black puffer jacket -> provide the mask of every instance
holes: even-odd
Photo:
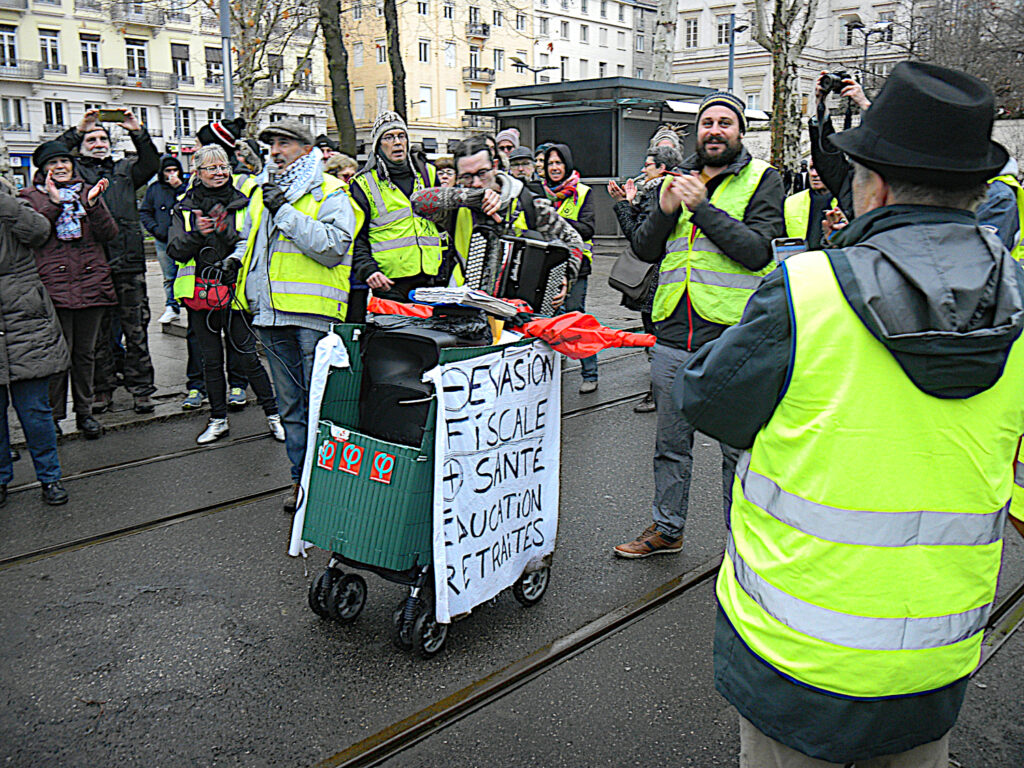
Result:
[[[136,198],[136,191],[145,185],[159,168],[160,157],[157,149],[145,128],[129,133],[137,152],[137,156],[116,161],[110,158],[99,160],[82,156],[76,157],[76,164],[84,181],[91,186],[95,184],[102,178],[107,178],[111,184],[104,194],[104,200],[116,220],[119,230],[118,236],[107,244],[107,260],[115,274],[139,274],[145,272],[145,259],[142,232]],[[78,150],[83,135],[73,126],[58,139],[71,150]]]
[[[69,354],[51,301],[37,273],[35,257],[31,249],[41,247],[50,236],[51,224],[46,217],[34,211],[27,201],[16,199],[0,185],[0,385],[6,386],[12,382],[46,378],[66,370],[70,365]]]

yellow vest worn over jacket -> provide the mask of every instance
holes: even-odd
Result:
[[[658,286],[653,304],[652,317],[657,322],[670,317],[687,291],[694,310],[706,320],[723,325],[734,325],[739,321],[747,301],[760,283],[761,277],[772,270],[774,263],[770,263],[757,272],[751,271],[727,256],[690,221],[691,212],[682,205],[679,219],[666,244],[666,255],[661,263]],[[736,175],[731,174],[720,183],[711,195],[710,203],[740,222],[769,164],[757,159],[752,159]],[[666,184],[672,177],[666,177]]]
[[[454,246],[457,257],[449,282],[450,287],[460,286],[464,284],[463,265],[467,262],[470,242],[473,231],[473,213],[471,209],[463,207],[458,209],[456,216],[456,224],[454,234]],[[518,198],[511,200],[508,211],[504,214],[504,219],[507,225],[517,232],[521,232],[527,229],[525,214],[520,208]]]
[[[810,189],[805,189],[786,198],[784,202],[784,214],[787,237],[807,240],[809,229],[811,204]],[[837,201],[833,198],[829,206],[833,208],[837,205]]]
[[[269,271],[270,300],[274,309],[283,312],[315,315],[343,322],[346,317],[351,275],[351,247],[346,261],[335,267],[327,267],[300,252],[292,241],[275,228],[272,252],[267,255],[266,267]],[[248,209],[251,219],[246,248],[237,279],[234,308],[248,311],[245,289],[246,280],[252,261],[253,251],[265,209],[262,188],[257,187],[253,192]],[[308,192],[291,205],[300,213],[316,219],[324,201],[333,193],[344,194],[341,181],[330,174],[323,174],[319,200]]]
[[[195,293],[196,265],[194,258],[183,264],[179,264],[176,277],[173,284],[174,299],[193,298]],[[189,232],[193,230],[193,221],[195,210],[181,210],[185,231]],[[244,222],[247,208],[243,207],[235,212],[235,221],[236,231],[240,233],[243,229]]]
[[[558,208],[558,213],[564,218],[569,220],[578,221],[580,212],[585,200],[591,189],[588,185],[579,182],[577,185],[577,194],[575,199],[571,198],[566,198]],[[586,258],[592,262],[593,256],[593,244],[592,240],[586,240],[584,251]]]
[[[876,339],[848,305],[825,253],[797,253],[785,262],[793,323],[794,346],[789,384],[775,410],[737,466],[726,555],[717,582],[717,597],[729,621],[751,651],[782,675],[803,685],[842,696],[869,698],[914,694],[939,689],[967,676],[978,664],[983,630],[994,599],[1005,520],[1013,482],[1011,467],[1024,417],[1024,342],[1014,342],[1003,374],[991,388],[969,398],[941,399],[919,391],[884,345]]]
[[[363,189],[370,206],[369,237],[372,255],[385,276],[392,279],[412,277],[420,274],[437,275],[440,270],[443,254],[440,233],[434,223],[413,213],[411,202],[397,186],[380,180],[376,168],[356,177],[354,181]],[[414,193],[426,188],[419,173],[414,173]],[[431,187],[436,185],[436,169],[431,165],[427,165]]]
[[[1019,262],[1024,260],[1024,189],[1014,175],[1006,174],[990,179],[989,184],[996,181],[1003,182],[1012,188],[1015,194],[1018,212],[1018,225],[1017,242],[1011,252],[1011,255]]]

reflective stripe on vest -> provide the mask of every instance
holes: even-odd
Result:
[[[456,258],[449,281],[449,287],[457,287],[464,284],[463,266],[466,262],[473,229],[473,222],[472,211],[468,208],[463,207],[458,209],[456,216],[456,225],[454,235],[454,247]],[[525,213],[519,207],[519,198],[512,200],[508,210],[504,215],[504,220],[507,226],[518,232],[524,232],[527,228]]]
[[[415,276],[419,274],[436,275],[440,270],[443,254],[442,240],[436,225],[426,219],[414,215],[410,201],[398,187],[391,183],[382,183],[375,169],[356,177],[355,181],[363,190],[370,204],[369,237],[373,255],[383,274],[392,279]],[[419,173],[414,175],[414,193],[426,188]],[[436,171],[432,165],[427,165],[430,184],[436,184]]]
[[[1018,460],[1014,464],[1014,481],[1010,509],[1010,515],[1021,521],[1024,521],[1024,463]]]
[[[578,182],[576,198],[566,198],[558,208],[559,215],[568,220],[578,221],[580,212],[586,198],[590,191],[590,186]],[[593,261],[593,244],[592,239],[584,241],[584,254],[589,260]]]
[[[351,259],[351,248],[342,263],[335,267],[327,267],[297,250],[294,243],[272,226],[270,234],[276,236],[269,242],[270,253],[266,254],[264,267],[268,272],[271,305],[275,311],[315,315],[339,321],[345,321],[350,287]],[[251,222],[248,241],[237,283],[235,307],[248,311],[248,304],[245,294],[245,285],[264,211],[262,188],[254,190],[249,207]],[[320,189],[321,194],[319,201],[309,192],[291,205],[300,213],[316,219],[325,200],[332,195],[343,195],[346,203],[352,204],[343,190],[341,180],[324,173]]]
[[[1024,189],[1015,177],[1009,174],[1005,174],[996,177],[990,180],[989,184],[996,181],[1002,182],[1011,187],[1015,194],[1018,212],[1018,223],[1017,242],[1011,250],[1011,253],[1017,262],[1024,261]]]
[[[809,234],[811,204],[810,189],[805,189],[786,198],[784,202],[784,215],[786,227],[786,235],[790,238],[799,238],[807,241]],[[830,204],[830,208],[836,208],[837,202],[833,197]]]
[[[1012,476],[1007,468],[1016,453],[1019,426],[1024,419],[1024,344],[1014,343],[1001,378],[989,389],[970,398],[940,399],[919,391],[882,343],[875,339],[847,303],[824,252],[796,254],[785,263],[794,337],[790,381],[774,412],[737,465],[726,557],[717,582],[718,599],[729,621],[752,652],[783,675],[804,685],[842,696],[870,698],[914,694],[941,688],[969,674],[979,662],[981,637],[994,599]]]
[[[173,294],[175,299],[193,298],[195,293],[196,265],[194,259],[183,264],[179,264],[176,277],[173,283]],[[236,232],[242,232],[246,213],[246,208],[241,208],[235,212]],[[185,232],[192,232],[192,210],[181,210]]]
[[[253,192],[258,185],[254,174],[248,173],[237,173],[232,175],[232,184],[242,193],[251,198]]]
[[[773,262],[756,272],[750,271],[726,255],[690,221],[690,212],[683,205],[676,225],[666,244],[666,255],[661,264],[658,285],[652,311],[653,320],[657,322],[670,317],[685,294],[689,293],[692,305],[699,315],[708,321],[728,325],[737,323],[750,296],[760,283],[761,277],[775,268]],[[711,196],[710,202],[733,218],[742,221],[746,209],[769,165],[757,159],[753,159],[737,174],[728,176],[717,186]]]

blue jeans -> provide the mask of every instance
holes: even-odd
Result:
[[[588,277],[584,277],[577,280],[569,291],[562,308],[563,313],[575,311],[584,312],[588,282]],[[580,360],[582,377],[586,381],[598,381],[598,367],[597,356],[594,355]]]
[[[6,413],[8,405],[12,401],[23,429],[35,469],[37,479],[43,484],[61,480],[61,470],[57,450],[56,434],[49,399],[49,378],[41,378],[12,382],[6,386],[0,385],[0,410],[4,415],[0,429],[0,485],[8,485],[13,477],[13,466],[10,455],[10,437]]]
[[[279,409],[286,435],[285,448],[291,464],[291,475],[293,482],[298,483],[301,478],[306,446],[309,401],[308,396],[316,345],[326,334],[322,332],[296,326],[260,327],[256,330],[266,351]]]
[[[162,270],[163,278],[163,284],[165,295],[165,306],[173,308],[177,310],[180,309],[178,301],[174,297],[173,283],[177,275],[178,264],[167,254],[167,244],[155,239],[155,245],[157,258]]]

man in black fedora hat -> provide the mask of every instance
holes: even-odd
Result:
[[[714,660],[716,687],[740,714],[741,766],[824,766],[948,768],[949,732],[957,719],[970,674],[979,663],[982,635],[994,597],[1018,437],[1024,429],[1024,294],[1024,273],[994,234],[979,226],[974,212],[990,179],[1006,163],[1007,151],[991,140],[995,101],[987,85],[968,75],[928,64],[900,63],[856,128],[831,138],[854,162],[853,222],[836,237],[837,249],[793,255],[765,279],[747,304],[742,321],[699,351],[676,382],[675,402],[695,428],[744,451],[737,465],[725,559],[718,578]]]

